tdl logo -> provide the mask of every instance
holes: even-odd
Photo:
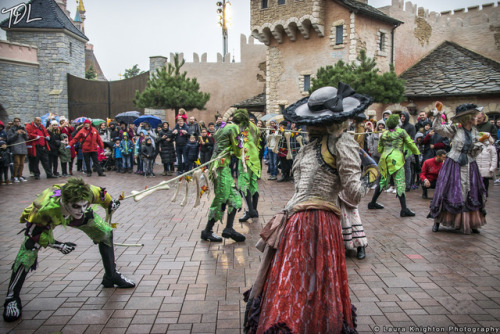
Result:
[[[30,18],[31,12],[31,4],[26,5],[25,2],[7,9],[3,8],[2,9],[1,14],[9,13],[9,26],[8,26],[10,29],[12,24],[15,25],[21,21],[27,13],[28,17],[27,15],[26,22],[28,23],[39,20],[42,20],[42,18]]]

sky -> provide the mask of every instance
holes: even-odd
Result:
[[[85,33],[94,47],[94,52],[105,75],[108,80],[119,80],[125,69],[137,64],[141,70],[149,70],[149,56],[165,56],[170,58],[170,53],[183,52],[186,61],[192,61],[194,52],[200,56],[206,52],[208,62],[216,62],[218,53],[222,53],[222,30],[217,23],[216,2],[221,0],[141,0],[83,0],[86,11]],[[232,19],[229,31],[228,50],[237,63],[240,59],[240,34],[250,35],[250,2],[259,0],[229,0],[231,4]],[[493,0],[414,0],[413,3],[430,10],[438,12],[488,3]],[[0,0],[0,9],[11,7],[27,1],[15,0]],[[377,8],[391,4],[391,0],[369,0],[369,4]],[[68,7],[74,19],[76,4],[76,0],[68,0]],[[0,20],[8,18],[8,14],[0,14]],[[5,31],[0,31],[0,39],[5,39]]]

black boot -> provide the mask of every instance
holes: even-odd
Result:
[[[228,213],[226,228],[223,230],[222,237],[226,238],[230,238],[237,242],[241,242],[245,241],[246,237],[243,235],[237,232],[233,229],[233,224],[236,213],[236,209],[232,209],[234,210],[229,214]]]
[[[372,197],[372,199],[370,203],[368,203],[368,209],[383,209],[384,207],[384,206],[376,202],[378,198],[382,192],[382,190],[380,187],[380,185],[377,185],[377,186]]]
[[[416,216],[414,215],[416,214],[406,207],[406,199],[404,194],[400,196],[398,196],[400,201],[401,207],[400,217],[409,217]]]
[[[276,181],[279,182],[284,182],[289,181],[289,176],[285,173],[282,172],[282,178]]]
[[[116,271],[116,266],[115,261],[113,241],[113,236],[111,232],[110,240],[111,246],[108,245],[103,242],[99,242],[99,251],[101,255],[102,259],[103,265],[105,272],[102,282],[103,286],[107,288],[116,286],[120,288],[131,288],[135,287],[135,283],[121,274],[120,272]]]
[[[256,214],[256,217],[258,217],[258,213],[257,209],[259,197],[259,193],[257,191],[252,197],[252,201],[254,210]]]
[[[439,230],[439,225],[441,224],[437,223],[434,223],[433,228],[432,226],[432,231],[434,232],[438,232]]]
[[[357,258],[360,260],[364,259],[366,257],[365,252],[365,247],[363,246],[359,247],[357,247]]]
[[[213,232],[213,227],[215,223],[215,220],[211,219],[207,224],[206,228],[201,232],[201,239],[206,241],[217,242],[222,242],[223,239],[219,236],[214,233]]]
[[[26,277],[28,273],[22,265],[20,265],[16,272],[13,271],[9,284],[7,296],[4,305],[3,319],[7,322],[13,322],[17,320],[21,317],[22,313],[22,306],[21,301],[19,295],[24,282]]]
[[[247,203],[248,211],[246,211],[244,216],[239,219],[240,222],[245,222],[249,220],[251,218],[257,218],[258,216],[258,214],[256,210],[255,211],[255,206],[253,203],[253,197],[250,193],[248,190],[245,196],[245,199]]]

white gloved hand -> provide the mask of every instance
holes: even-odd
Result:
[[[59,250],[62,253],[66,255],[73,251],[77,245],[73,243],[69,242],[65,242],[67,243],[61,243],[49,244],[48,246],[55,249]]]
[[[120,201],[118,200],[112,200],[108,208],[108,213],[111,213],[115,211],[119,208],[120,204]]]

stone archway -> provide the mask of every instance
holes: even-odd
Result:
[[[7,112],[4,107],[0,104],[0,120],[6,125],[9,120],[9,116]]]

